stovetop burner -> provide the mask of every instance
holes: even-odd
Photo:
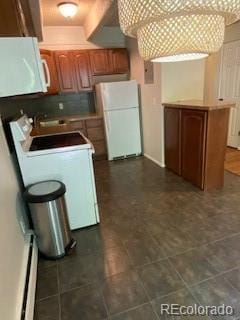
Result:
[[[31,143],[30,151],[34,151],[51,149],[65,147],[78,145],[82,145],[87,143],[83,137],[78,133],[74,133],[57,134],[53,135],[43,136],[33,138],[32,145]]]

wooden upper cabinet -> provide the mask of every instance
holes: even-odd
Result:
[[[56,51],[54,52],[55,56],[55,59],[57,70],[60,88],[60,91],[63,93],[74,92],[78,92],[76,76],[75,75],[75,71],[72,53],[71,51]]]
[[[89,54],[90,56],[90,60],[92,72],[93,75],[100,75],[111,74],[112,72],[112,67],[111,62],[109,58],[109,54],[108,50],[103,49],[99,49],[95,50],[90,50]]]
[[[30,36],[35,37],[33,36],[38,36],[38,31],[36,28],[35,21],[31,10],[29,1],[23,0],[0,0],[0,36]],[[38,13],[36,9],[36,17],[38,17]]]
[[[50,86],[46,94],[50,95],[57,94],[58,94],[59,90],[59,85],[56,67],[55,61],[53,56],[53,52],[49,50],[42,49],[40,50],[41,58],[46,61],[49,70],[50,76]],[[46,69],[45,71],[45,76],[47,79]]]
[[[24,22],[20,13],[19,7],[17,2],[14,0],[4,0],[0,2],[0,36],[21,36],[25,35],[24,32]]]
[[[58,92],[65,93],[74,93],[84,91],[93,91],[92,76],[100,75],[119,74],[129,73],[129,64],[128,53],[126,49],[122,48],[119,49],[107,49],[85,50],[61,50],[57,51],[41,50],[42,59],[45,59],[48,65],[51,76],[51,86],[47,94],[57,94]]]
[[[79,91],[88,91],[92,90],[92,84],[91,73],[89,55],[87,51],[79,50],[74,50],[73,52],[72,50],[74,64],[76,75],[77,82],[77,86]]]
[[[202,189],[204,188],[204,164],[206,141],[207,114],[207,112],[203,111],[189,110],[182,110],[181,119],[181,133],[182,155],[182,177],[191,182]]]
[[[129,58],[127,49],[123,49],[125,48],[121,49],[112,49],[110,53],[112,62],[113,73],[120,73],[118,74],[124,73],[128,73],[129,71]]]
[[[92,73],[94,75],[100,75],[115,74],[128,73],[129,71],[129,61],[127,49],[121,48],[119,49],[104,49],[90,50],[90,58]]]

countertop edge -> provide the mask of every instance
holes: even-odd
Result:
[[[177,101],[175,102],[164,102],[161,104],[165,107],[173,108],[186,109],[193,109],[197,110],[210,111],[224,109],[232,108],[236,107],[236,103],[232,102],[234,101],[224,102],[220,102],[222,101],[216,102],[216,105],[214,105],[214,103],[211,105],[206,103],[206,105],[203,104],[205,103],[198,103],[193,101],[192,103],[189,101]]]

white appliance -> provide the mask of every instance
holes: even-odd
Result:
[[[99,222],[99,217],[92,158],[94,150],[90,141],[79,132],[65,132],[62,134],[56,134],[44,136],[34,137],[30,135],[32,127],[26,115],[10,123],[13,138],[24,185],[27,186],[36,182],[55,179],[63,182],[66,186],[66,202],[69,218],[70,226],[72,230],[96,224]]]
[[[0,270],[0,319],[13,320],[17,320],[22,319],[29,320],[33,319],[34,304],[36,283],[37,261],[37,249],[35,240],[30,231],[28,231],[26,222],[24,218],[25,213],[23,203],[21,199],[19,187],[11,157],[8,148],[3,129],[2,124],[0,119],[0,175],[1,179],[0,188],[0,251],[1,255]]]
[[[16,38],[13,37],[9,38],[0,38],[0,97],[12,96],[26,94],[41,92],[46,92],[49,85],[50,87],[50,79],[48,67],[45,61],[41,59],[37,41],[37,38],[25,37],[18,37]],[[47,78],[47,82],[45,78],[44,67]]]
[[[138,86],[135,80],[127,81],[105,83],[101,83],[96,86],[97,109],[100,109],[104,116],[105,127],[108,149],[108,159],[113,160],[133,156],[140,155],[142,151],[141,146],[140,121],[139,114]]]

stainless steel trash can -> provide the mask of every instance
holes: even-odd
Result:
[[[64,256],[75,244],[74,240],[72,239],[64,196],[66,189],[65,185],[61,182],[53,180],[48,181],[43,181],[29,186],[26,190],[24,196],[29,205],[34,228],[36,234],[39,251],[47,258],[52,259],[56,259]]]

